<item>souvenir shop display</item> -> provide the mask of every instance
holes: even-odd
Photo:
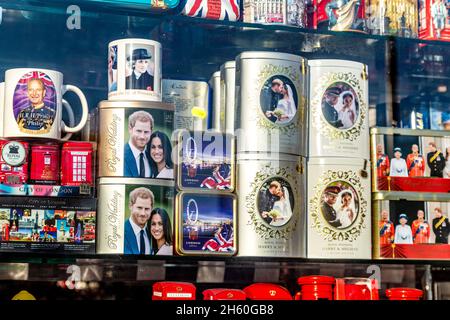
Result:
[[[196,300],[196,288],[193,284],[185,282],[157,282],[153,284],[153,289],[152,300]]]
[[[411,288],[389,288],[391,289],[387,289],[385,293],[387,298],[390,300],[420,300],[423,296],[423,291],[419,289]]]
[[[104,254],[161,255],[173,255],[174,238],[173,234],[174,182],[166,180],[150,179],[108,178],[99,178],[98,183],[98,230],[97,253]]]
[[[448,217],[450,210],[450,196],[446,194],[420,193],[412,193],[405,196],[404,192],[377,192],[372,195],[373,203],[373,236],[374,240],[373,255],[375,259],[403,259],[426,260],[450,260],[450,246],[449,242],[450,224]]]
[[[292,257],[306,257],[306,222],[305,205],[306,185],[305,162],[304,158],[296,156],[279,154],[245,153],[237,153],[237,192],[238,197],[238,256]]]
[[[424,39],[446,41],[450,41],[450,22],[448,18],[448,0],[419,0],[419,38]]]
[[[334,277],[327,276],[313,275],[309,276],[304,276],[297,279],[297,282],[301,289],[302,290],[295,295],[295,300],[333,300],[333,292],[336,281]]]
[[[219,288],[221,289],[208,289],[203,291],[203,300],[246,300],[246,295],[244,291],[237,289],[223,289]]]
[[[225,111],[221,108],[225,106],[222,102],[220,94],[221,92],[220,71],[215,71],[212,75],[209,81],[210,88],[212,89],[212,129],[219,131],[224,131],[222,130],[225,126]]]
[[[367,32],[366,19],[366,15],[365,0],[342,0],[338,1],[332,0],[312,0],[314,6],[313,13],[313,25],[315,29],[323,30],[340,31]]]
[[[210,89],[208,83],[204,81],[182,80],[170,79],[163,79],[162,94],[162,102],[175,105],[174,120],[174,129],[200,130],[207,130],[210,116]]]
[[[160,43],[152,40],[144,39],[135,39],[134,38],[117,40],[110,42],[108,48],[108,100],[161,101],[162,97],[161,64],[162,48]]]
[[[368,102],[368,79],[367,66],[358,62],[343,60],[320,59],[322,60],[308,60],[309,88],[309,157],[341,157],[367,159],[370,157],[369,144]]]
[[[220,95],[221,101],[221,110],[224,110],[224,118],[225,118],[223,131],[230,134],[234,134],[235,116],[235,82],[236,66],[235,61],[228,61],[220,67],[221,87],[221,91]]]
[[[403,129],[393,128],[371,128],[372,170],[373,191],[390,191],[448,193],[450,192],[450,137],[444,131]]]
[[[183,0],[180,5],[181,9],[181,14],[192,17],[199,17],[214,20],[239,21],[241,15],[241,0]]]
[[[0,252],[47,252],[62,254],[94,253],[96,241],[96,199],[90,198],[53,198],[21,197],[19,202],[18,197],[10,197],[6,196],[1,198],[0,219]]]
[[[307,217],[307,258],[338,259],[368,259],[372,258],[371,249],[372,245],[371,236],[371,199],[370,176],[370,164],[367,160],[343,158],[309,158],[307,170],[308,174]]]
[[[171,141],[173,132],[174,108],[173,104],[166,104],[159,102],[131,101],[101,101],[98,106],[99,112],[100,131],[98,147],[99,151],[99,177],[127,177],[161,179],[174,179],[173,161],[171,157],[172,149]]]
[[[253,300],[293,300],[292,297],[287,289],[279,285],[267,283],[255,283],[248,286],[243,289],[248,299]]]
[[[299,56],[285,53],[249,51],[240,54],[236,59],[236,89],[236,98],[235,129],[239,131],[237,135],[237,152],[268,152],[306,156],[307,130],[306,95],[306,60]]]

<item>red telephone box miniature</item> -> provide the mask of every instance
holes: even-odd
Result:
[[[210,289],[203,291],[203,294],[204,300],[246,300],[246,295],[244,291],[236,289]]]
[[[333,287],[335,283],[335,278],[328,276],[322,276],[312,275],[298,278],[297,283],[301,286],[301,291],[296,294],[295,300],[333,300]]]
[[[196,300],[196,288],[193,284],[184,282],[157,282],[153,284],[153,291],[152,300]]]
[[[273,284],[267,283],[256,283],[251,285],[250,285],[243,289],[245,293],[250,300],[292,300],[292,296],[287,289],[281,286]]]
[[[91,142],[65,142],[62,148],[61,165],[61,185],[70,186],[78,186],[82,184],[93,185],[93,147]]]
[[[386,296],[387,296],[389,300],[419,300],[421,299],[423,295],[423,291],[418,289],[412,288],[392,288],[386,290]]]

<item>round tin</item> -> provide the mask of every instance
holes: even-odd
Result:
[[[161,63],[162,49],[160,43],[152,40],[144,39],[123,39],[110,42],[108,48],[108,100],[128,100],[151,101],[161,101],[162,96],[161,91]]]
[[[420,299],[423,295],[423,291],[418,289],[412,288],[392,288],[386,290],[386,296],[387,296],[389,300],[420,300]]]
[[[221,101],[223,105],[220,110],[224,110],[225,126],[223,130],[227,133],[234,134],[235,112],[235,75],[236,65],[235,61],[228,61],[220,67],[221,85]]]
[[[160,213],[163,223],[163,231],[166,241],[166,245],[160,248],[156,255],[172,255],[174,240],[172,227],[174,224],[173,216],[174,182],[154,179],[105,178],[100,178],[98,181],[98,224],[97,253],[102,254],[140,254],[140,245],[134,234],[131,222],[129,220],[130,216],[136,215],[136,219],[143,219],[136,222],[147,224],[144,228],[148,242],[146,242],[146,254],[155,254],[155,245],[151,239],[155,239],[151,225],[151,213],[158,208],[166,213]],[[136,197],[135,203],[130,207],[130,197]],[[138,201],[142,201],[139,206],[143,210],[133,207]],[[150,200],[153,194],[153,201]],[[169,235],[165,235],[166,231]],[[150,248],[147,247],[150,243]]]
[[[370,165],[368,161],[362,159],[332,158],[308,158],[308,200],[307,204],[308,228],[308,258],[359,259],[371,259],[371,204]]]
[[[99,177],[140,177],[140,159],[135,157],[133,149],[141,148],[140,152],[144,152],[145,178],[168,179],[174,179],[172,158],[171,160],[174,109],[174,105],[156,102],[122,101],[100,101],[99,106],[99,131],[104,133],[99,135],[98,151],[99,165],[98,164]],[[163,159],[166,163],[166,169],[159,173],[155,172],[156,161],[152,157],[150,145],[157,130],[161,136],[165,136],[163,144]],[[152,160],[155,165],[152,167]]]
[[[246,295],[244,291],[237,289],[225,289],[219,288],[217,289],[208,289],[203,291],[203,300],[246,300]]]
[[[305,59],[296,55],[272,52],[243,52],[236,59],[236,100],[235,129],[240,129],[236,132],[238,144],[237,152],[270,152],[306,156],[306,144],[307,130],[305,88],[306,84],[305,73]]]
[[[27,183],[28,178],[29,156],[29,143],[22,141],[16,141],[4,140],[0,139],[0,148],[1,152],[0,165],[0,183],[9,184],[22,184]]]
[[[312,275],[298,278],[297,281],[301,288],[301,293],[298,300],[333,300],[333,287],[335,283],[335,278],[328,276],[318,276]]]
[[[212,111],[212,129],[219,131],[223,130],[224,124],[224,111],[220,109],[222,105],[221,100],[221,87],[220,70],[213,73],[209,82],[212,89],[213,94]]]
[[[53,144],[43,144],[39,145],[31,145],[31,161],[30,178],[33,183],[40,184],[57,184],[59,180],[59,164],[60,158],[59,145]]]
[[[368,81],[367,66],[358,62],[343,60],[321,59],[319,60],[308,60],[309,86],[309,157],[340,157],[370,159],[369,143],[368,100]]]
[[[296,156],[279,154],[243,153],[237,155],[237,182],[238,208],[238,237],[239,241],[238,256],[306,257],[305,198],[306,175],[303,168],[304,164],[304,158]]]
[[[93,161],[94,150],[92,142],[71,142],[63,143],[61,155],[61,185],[70,186],[88,185],[93,186],[94,182]]]

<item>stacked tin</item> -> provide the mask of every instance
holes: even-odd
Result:
[[[99,145],[98,180],[99,214],[97,252],[109,254],[173,255],[173,229],[174,167],[172,156],[172,136],[174,128],[174,104],[161,103],[161,44],[152,40],[138,39],[124,39],[111,42],[109,46],[108,64],[109,86],[109,100],[100,102],[98,106],[99,112]]]
[[[368,111],[368,81],[367,66],[357,62],[341,60],[309,60],[308,65],[309,89],[309,136],[307,226],[307,250],[309,258],[364,259],[371,259],[371,228],[369,144]]]
[[[304,212],[306,176],[303,169],[306,152],[306,81],[305,76],[306,62],[302,57],[290,54],[270,52],[243,52],[236,59],[236,77],[235,127],[237,138],[237,174],[239,255],[244,256],[306,257],[305,218]]]

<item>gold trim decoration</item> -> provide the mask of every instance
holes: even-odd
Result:
[[[320,181],[314,188],[313,196],[309,202],[309,210],[312,222],[312,227],[322,236],[324,240],[331,241],[347,241],[351,242],[356,240],[361,235],[362,229],[367,228],[365,223],[367,216],[367,211],[368,205],[367,201],[364,197],[364,188],[357,173],[353,171],[338,171],[328,170],[322,174],[318,181]],[[360,203],[359,213],[352,225],[345,229],[338,229],[329,225],[327,221],[325,220],[321,211],[321,202],[323,192],[327,186],[334,182],[339,182],[341,181],[350,184],[357,193]]]
[[[339,73],[327,73],[321,76],[318,81],[318,84],[315,89],[314,98],[312,101],[312,118],[314,122],[313,125],[319,130],[320,134],[325,136],[333,140],[347,140],[354,141],[360,136],[362,127],[364,126],[365,119],[367,116],[367,105],[365,101],[363,89],[359,80],[354,73],[350,72],[346,73],[341,72]],[[347,129],[338,129],[333,126],[324,118],[322,110],[322,99],[325,92],[329,87],[338,82],[342,82],[352,87],[357,95],[359,103],[359,112],[358,119],[352,127]]]
[[[258,127],[270,131],[278,131],[283,134],[289,136],[297,135],[299,129],[302,125],[306,108],[306,99],[303,91],[298,88],[302,88],[301,79],[301,65],[298,69],[292,66],[288,66],[269,64],[265,64],[260,70],[255,83],[255,92],[259,93],[253,96],[253,106],[257,109],[256,116],[256,122]],[[294,84],[298,102],[296,107],[297,111],[295,117],[290,122],[283,124],[276,124],[269,120],[263,112],[260,103],[260,95],[265,83],[269,78],[277,75],[286,77]]]
[[[298,188],[298,177],[302,177],[294,170],[282,167],[275,168],[268,164],[256,173],[254,178],[250,185],[251,192],[245,197],[245,207],[250,218],[250,222],[254,227],[255,232],[262,238],[267,239],[282,239],[289,240],[295,230],[296,230],[300,213],[299,211],[301,199],[299,197],[300,194]],[[275,178],[279,178],[289,183],[294,197],[294,204],[291,220],[283,226],[276,227],[268,225],[261,217],[258,211],[258,196],[261,188],[269,179],[273,179]]]

